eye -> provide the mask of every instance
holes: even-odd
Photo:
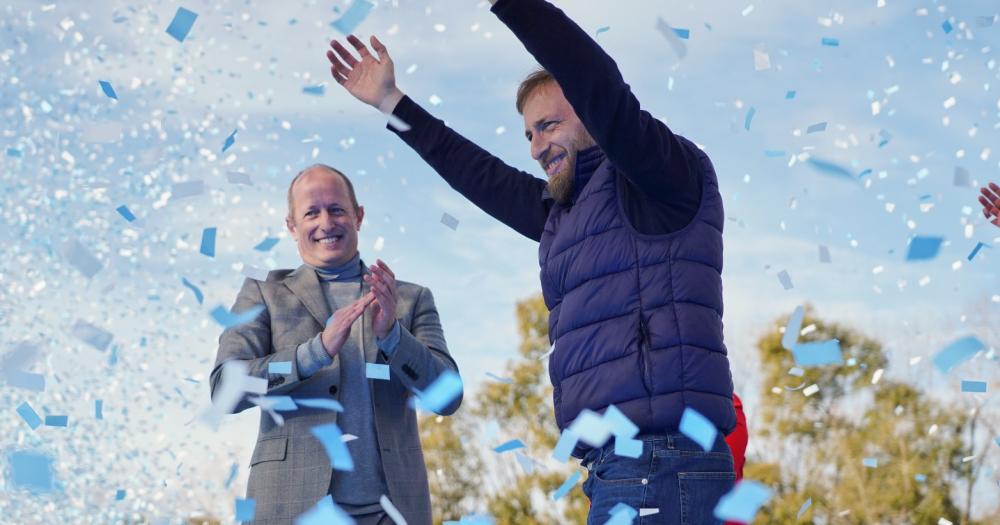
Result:
[[[547,130],[552,129],[550,128],[559,122],[556,121],[548,121],[543,124],[542,128],[543,130]]]
[[[339,207],[332,207],[328,209],[330,214],[339,216],[344,214],[344,209]]]
[[[311,217],[316,216],[318,212],[316,210],[312,209],[305,213],[305,217]]]

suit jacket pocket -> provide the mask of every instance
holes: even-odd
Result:
[[[282,461],[286,458],[287,444],[287,437],[280,437],[268,438],[258,441],[253,452],[250,464],[251,467],[259,463],[269,461]]]

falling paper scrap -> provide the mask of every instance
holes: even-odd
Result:
[[[100,80],[99,84],[104,94],[109,98],[116,100],[118,100],[118,97],[112,85],[108,81]]]
[[[329,24],[346,36],[354,33],[356,28],[364,21],[375,6],[374,3],[368,0],[355,0],[345,13],[337,20]]]
[[[380,504],[386,514],[388,515],[395,525],[407,525],[407,522],[402,515],[387,496],[384,494],[380,496]]]
[[[459,222],[456,218],[447,213],[443,213],[441,219],[441,223],[453,230],[457,231],[457,229]]]
[[[804,308],[802,306],[798,306],[793,312],[788,321],[782,338],[782,347],[789,351],[793,350],[797,342],[805,312]]]
[[[793,284],[790,276],[786,270],[781,270],[777,275],[777,277],[782,286],[786,290],[793,289]]]
[[[815,123],[807,127],[807,134],[815,133],[818,132],[825,131],[827,127],[827,123],[825,122]]]
[[[715,517],[719,519],[744,523],[752,523],[760,507],[772,498],[773,490],[766,486],[757,482],[749,480],[742,480],[736,484],[734,488],[720,499],[714,510]]]
[[[961,392],[980,393],[987,393],[987,383],[983,381],[979,381],[961,380]]]
[[[553,501],[557,501],[563,497],[574,487],[581,477],[581,470],[576,470],[568,477],[552,495],[551,498]]]
[[[200,180],[194,180],[172,184],[171,190],[170,201],[195,196],[204,193],[204,181]]]
[[[77,320],[74,324],[71,330],[72,335],[101,351],[106,350],[114,336],[109,332],[82,320]]]
[[[182,277],[182,284],[191,290],[199,304],[203,304],[204,295],[199,288],[198,288],[192,283],[186,279],[187,278]]]
[[[295,520],[294,525],[354,525],[355,521],[332,501],[332,496],[328,495],[318,501],[311,509],[300,515]]]
[[[325,91],[325,85],[316,85],[314,86],[307,86],[302,89],[303,93],[311,95],[320,96],[324,95]]]
[[[745,130],[749,131],[751,127],[751,123],[756,112],[756,108],[750,106],[745,117],[744,126]]]
[[[462,381],[459,375],[453,371],[447,370],[440,374],[428,388],[422,392],[416,392],[416,397],[410,399],[413,405],[438,414],[455,399],[462,394],[463,388]]]
[[[126,221],[130,222],[134,222],[136,219],[136,217],[126,205],[122,205],[115,209]]]
[[[935,258],[939,251],[944,238],[940,237],[916,236],[911,240],[906,257],[906,262],[928,260]]]
[[[968,261],[972,261],[980,251],[983,248],[991,248],[993,247],[982,242],[977,242],[977,244],[967,258]]]
[[[502,444],[494,448],[493,451],[497,453],[501,453],[514,450],[525,448],[525,444],[519,439],[513,439]]]
[[[31,430],[35,430],[42,424],[42,420],[34,409],[26,402],[22,402],[17,408],[16,411],[28,425]]]
[[[754,65],[755,71],[760,71],[770,69],[771,66],[768,52],[758,49],[754,49],[753,52]],[[794,91],[790,91],[791,96],[786,95],[786,99],[794,97]]]
[[[802,516],[808,509],[812,504],[812,498],[810,497],[801,505],[796,517],[797,520],[801,518]]]
[[[244,324],[253,320],[266,308],[262,305],[255,305],[244,311],[238,314],[234,314],[221,305],[218,305],[211,311],[211,315],[215,321],[224,327],[228,328]]]
[[[254,250],[264,252],[270,251],[279,241],[279,239],[274,237],[267,237],[259,243],[254,247]]]
[[[678,59],[683,60],[686,56],[687,50],[686,45],[668,23],[658,16],[656,28],[667,40],[670,44],[678,58]]]
[[[366,378],[370,379],[390,381],[390,368],[388,364],[366,363]]]
[[[954,172],[954,177],[953,182],[954,186],[963,187],[971,187],[972,185],[970,172],[965,168],[956,166]]]
[[[292,361],[272,361],[268,363],[268,374],[291,374],[292,370]]]
[[[831,263],[831,257],[830,252],[828,247],[824,245],[819,245],[819,259],[821,263]]]
[[[312,427],[310,431],[321,443],[324,447],[328,456],[333,469],[341,471],[353,471],[355,465],[345,444],[342,440],[342,434],[338,426],[332,423]]]
[[[241,522],[254,520],[256,503],[253,498],[247,499],[235,498],[235,520]]]
[[[95,257],[76,239],[69,239],[60,245],[60,254],[84,276],[90,278],[94,277],[103,267],[99,260]]]
[[[180,42],[183,42],[188,35],[198,15],[192,11],[179,6],[171,22],[165,32]]]
[[[712,451],[718,432],[715,426],[711,421],[691,407],[686,407],[682,415],[679,427],[680,432],[700,445],[704,451]]]
[[[23,450],[9,450],[7,454],[9,469],[7,480],[11,487],[26,489],[32,492],[41,493],[54,491],[55,487],[53,476],[53,458],[44,454]]]
[[[986,347],[979,339],[974,336],[967,336],[953,342],[937,353],[933,359],[934,366],[942,373],[948,373],[953,367],[967,360]]]
[[[200,248],[200,253],[209,257],[215,257],[215,245],[217,228],[213,227],[209,227],[204,229],[202,234]]]
[[[235,184],[251,186],[253,185],[250,175],[242,172],[234,172],[230,171],[232,172],[227,172],[227,181],[232,184]]]
[[[801,367],[821,366],[831,364],[842,364],[843,360],[839,341],[834,339],[820,342],[798,343],[792,349],[796,364]]]
[[[230,134],[225,140],[221,150],[224,154],[235,142],[235,137],[239,129],[234,129]]]

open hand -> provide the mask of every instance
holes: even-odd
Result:
[[[378,55],[377,59],[362,41],[353,35],[348,35],[347,40],[359,54],[360,59],[357,58],[336,39],[331,41],[332,50],[328,50],[326,54],[331,64],[331,73],[334,79],[356,98],[386,113],[390,112],[404,95],[396,86],[394,75],[394,64],[385,46],[373,35],[370,40],[372,47]]]
[[[982,212],[987,219],[996,226],[1000,227],[1000,187],[996,183],[990,182],[987,187],[980,188],[981,195],[979,197],[979,201],[983,207]]]
[[[398,293],[394,274],[383,261],[377,260],[375,265],[370,268],[371,272],[363,277],[370,286],[376,300],[373,306],[373,328],[377,338],[382,339],[386,337],[396,321],[396,307],[398,300]]]
[[[328,321],[321,335],[321,341],[331,359],[337,355],[348,338],[353,324],[363,313],[366,308],[374,299],[374,295],[369,293],[336,311]]]

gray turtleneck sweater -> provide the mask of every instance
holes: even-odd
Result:
[[[356,321],[347,340],[337,355],[341,370],[340,400],[344,407],[344,412],[338,416],[338,425],[344,434],[352,434],[358,438],[347,443],[354,465],[354,472],[334,471],[331,480],[330,492],[335,502],[351,515],[363,515],[380,510],[379,497],[387,492],[377,439],[370,385],[366,375],[366,363],[375,361],[374,353],[367,357],[363,350],[361,323]],[[344,265],[334,268],[310,267],[315,270],[331,312],[335,311],[358,299],[362,289],[363,264],[358,254]],[[322,344],[321,333],[297,347],[296,358],[301,377],[309,377],[321,368],[334,363]],[[400,329],[397,321],[385,339],[376,339],[378,349],[391,356],[399,343]]]

